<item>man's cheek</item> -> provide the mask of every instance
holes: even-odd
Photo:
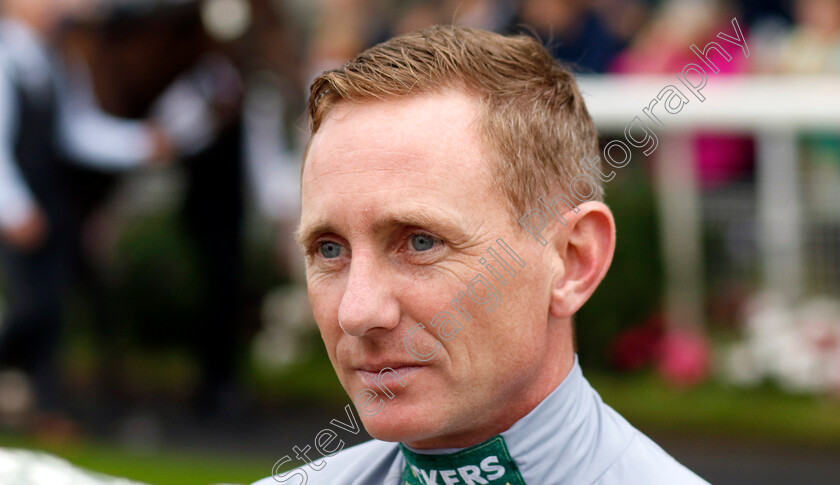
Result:
[[[333,288],[334,285],[320,283],[318,284],[308,284],[308,294],[310,303],[313,310],[313,316],[316,322],[323,332],[325,327],[331,327],[333,322],[338,329],[337,318],[341,295],[337,288]]]
[[[337,340],[337,335],[341,331],[337,324],[333,325],[327,315],[315,313],[313,316],[323,341],[328,350],[332,348]]]
[[[449,310],[452,314],[464,327],[463,332],[473,334],[477,332],[486,332],[490,326],[489,323],[500,313],[500,309],[504,308],[505,299],[497,284],[495,284],[479,272],[467,283],[462,291],[458,292],[449,304]]]

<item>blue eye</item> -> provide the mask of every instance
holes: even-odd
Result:
[[[414,234],[411,239],[411,244],[414,250],[419,251],[427,251],[433,248],[436,242],[434,238],[428,235],[424,234]]]
[[[318,249],[321,255],[325,258],[330,259],[337,258],[340,254],[341,250],[341,246],[334,242],[327,241],[320,244]]]

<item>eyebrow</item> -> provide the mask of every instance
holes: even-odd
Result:
[[[389,229],[404,227],[416,227],[433,229],[463,235],[463,230],[454,222],[449,221],[430,210],[418,210],[414,209],[398,214],[386,215],[376,219],[366,232],[370,234],[374,234]],[[310,243],[320,234],[341,232],[331,223],[324,219],[319,219],[305,226],[301,224],[295,232],[295,238],[299,246],[304,249]]]
[[[305,226],[301,223],[295,231],[294,234],[295,239],[298,245],[302,249],[306,249],[306,247],[317,235],[325,233],[336,232],[335,228],[331,224],[324,220],[319,220],[309,225]]]

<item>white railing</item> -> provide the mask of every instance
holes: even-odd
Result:
[[[623,138],[625,126],[637,116],[654,128],[659,138],[659,148],[650,156],[659,158],[655,177],[666,274],[666,306],[672,321],[702,324],[702,264],[699,192],[689,135],[696,130],[709,129],[754,134],[757,145],[757,201],[763,289],[791,299],[800,295],[803,288],[803,259],[802,214],[796,133],[807,130],[834,130],[840,135],[840,77],[814,76],[730,76],[710,74],[701,94],[707,98],[702,102],[674,76],[632,76],[580,77],[579,82],[589,110],[602,135]],[[668,84],[677,88],[690,100],[679,113],[669,114],[660,103],[652,109],[661,121],[661,126],[656,125],[642,112]]]

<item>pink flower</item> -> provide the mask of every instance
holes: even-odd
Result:
[[[660,315],[654,315],[641,324],[624,330],[615,336],[610,347],[610,360],[617,369],[624,371],[636,371],[654,363],[665,331],[665,325],[664,318]]]
[[[689,387],[700,383],[709,375],[710,345],[707,339],[698,331],[688,328],[674,327],[667,332],[661,344],[658,371],[667,381],[679,387]]]

